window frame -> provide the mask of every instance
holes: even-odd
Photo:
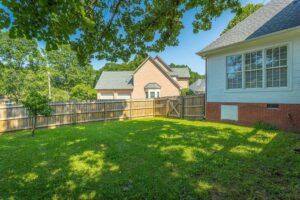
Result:
[[[233,53],[227,54],[225,54],[224,64],[225,62],[224,73],[225,80],[224,91],[226,93],[230,93],[251,92],[258,92],[287,91],[291,91],[292,89],[292,77],[291,73],[293,70],[292,57],[293,53],[291,47],[291,42],[283,42],[285,43],[280,43],[272,45],[261,46],[261,47],[249,49]],[[286,45],[287,49],[287,86],[285,87],[267,87],[267,82],[266,55],[266,50],[269,49],[274,48],[281,47]],[[263,79],[263,84],[262,88],[246,88],[245,85],[245,54],[248,53],[252,52],[256,52],[258,51],[262,51],[263,55],[263,75],[262,73]],[[242,55],[242,84],[242,88],[228,88],[227,85],[227,67],[226,60],[227,62],[227,57],[231,56],[235,56],[237,55]]]
[[[227,90],[234,90],[243,89],[244,87],[243,83],[244,75],[244,71],[243,67],[244,69],[243,61],[244,63],[244,58],[242,54],[231,54],[233,55],[226,56],[225,59],[225,75],[226,79],[225,77],[226,80],[225,84],[226,84],[225,86]],[[241,71],[238,71],[238,73],[241,73],[242,77],[242,87],[240,88],[228,88],[228,75],[229,73],[227,71],[227,59],[228,57],[232,57],[234,56],[241,56],[241,63],[242,61]]]
[[[160,94],[160,89],[148,89],[144,91],[146,92],[145,93],[146,99],[153,99],[153,97],[151,97],[151,93],[154,93],[154,98],[159,98]]]

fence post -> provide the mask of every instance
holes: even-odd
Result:
[[[181,118],[185,119],[184,118],[184,116],[185,112],[184,114],[185,110],[185,98],[183,95],[182,97],[181,104],[182,102],[181,109]]]
[[[155,99],[153,99],[153,117],[155,117]]]
[[[104,121],[106,121],[106,102],[104,100]]]
[[[132,119],[132,99],[130,99],[130,110],[129,108],[130,115],[130,119]]]
[[[165,100],[166,104],[165,107],[166,107],[165,111],[166,109],[165,113],[165,116],[168,117],[167,112],[168,114],[168,99]]]

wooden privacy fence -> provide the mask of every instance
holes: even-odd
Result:
[[[39,116],[37,119],[37,127],[47,127],[96,121],[103,121],[119,119],[129,119],[141,117],[157,117],[155,116],[164,117],[194,119],[203,119],[205,104],[203,95],[199,96],[175,97],[169,97],[154,99],[126,100],[97,101],[89,102],[73,102],[51,103],[50,104],[53,109],[53,111],[50,117]],[[10,106],[0,106],[0,132],[29,129],[32,124],[31,118],[28,117],[28,113],[22,105],[12,105]]]

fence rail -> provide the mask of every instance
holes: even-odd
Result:
[[[130,119],[140,117],[159,117],[157,116],[166,117],[172,117],[190,119],[202,119],[204,116],[204,110],[205,104],[203,95],[196,95],[198,96],[176,97],[169,97],[154,99],[126,100],[99,101],[89,102],[70,102],[50,103],[53,110],[51,116],[47,117],[39,116],[37,119],[37,127],[47,127],[96,121],[103,121],[121,119]],[[31,117],[29,119],[27,110],[21,105],[8,105],[6,106],[0,105],[0,132],[30,129],[32,125]]]

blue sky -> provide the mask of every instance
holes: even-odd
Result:
[[[179,38],[179,45],[174,47],[167,47],[163,52],[155,53],[148,53],[152,56],[159,55],[166,63],[185,64],[191,67],[193,71],[195,71],[201,74],[205,74],[205,61],[195,53],[197,52],[216,39],[225,28],[229,22],[235,15],[229,11],[225,11],[222,15],[214,20],[212,25],[212,29],[208,31],[201,31],[195,35],[193,32],[192,22],[193,22],[195,11],[190,11],[185,14],[183,19],[184,29],[182,29]],[[104,66],[106,62],[105,60],[92,60],[92,64],[96,70]],[[241,0],[241,3],[244,5],[248,3],[266,3],[270,0]],[[40,42],[39,45],[41,47],[45,46],[44,42]]]

